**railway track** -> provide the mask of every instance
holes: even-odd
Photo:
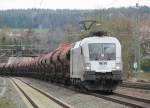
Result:
[[[79,92],[80,92],[90,95],[100,98],[110,101],[121,104],[135,108],[150,108],[150,100],[141,98],[139,98],[132,96],[123,94],[116,92],[111,95],[108,95],[100,93],[87,92],[86,90],[86,92],[78,90],[78,89],[76,90],[72,88],[69,88],[65,86],[62,86],[62,87],[72,90]],[[31,85],[20,79],[19,80],[32,87]]]
[[[28,101],[32,106],[32,108],[46,108],[50,107],[55,108],[70,108],[72,107],[62,101],[58,99],[43,91],[37,88],[36,88],[29,84],[19,79],[15,78],[11,78],[12,83],[14,83],[14,84],[26,98]]]
[[[107,100],[121,104],[135,108],[150,108],[150,100],[139,98],[123,94],[117,93],[113,93],[113,95],[104,95],[97,93],[91,93],[91,95],[101,98],[102,98],[106,100]]]
[[[121,85],[121,87],[124,87],[135,88],[139,89],[150,90],[150,83],[140,83],[136,82],[138,83],[133,83],[125,81],[125,83],[124,81]]]

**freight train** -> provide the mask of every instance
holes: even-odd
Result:
[[[0,67],[1,74],[6,75],[22,76],[39,78],[45,80],[53,82],[62,83],[66,85],[72,85],[80,87],[89,90],[111,91],[112,91],[121,83],[122,79],[122,64],[121,49],[121,45],[118,39],[114,37],[106,36],[98,36],[95,35],[88,37],[81,40],[77,42],[70,44],[69,43],[58,45],[60,46],[56,49],[46,54],[40,56],[31,61],[24,61],[11,64],[1,64]]]

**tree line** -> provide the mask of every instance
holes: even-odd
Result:
[[[141,8],[137,10],[137,9],[132,7],[128,8],[117,8],[119,9],[114,8],[98,10],[74,10],[62,9],[64,10],[58,9],[54,10],[46,9],[19,9],[5,10],[1,10],[0,13],[0,28],[8,27],[11,28],[48,28],[51,30],[53,30],[58,27],[61,27],[67,24],[72,23],[77,24],[79,21],[84,19],[88,17],[94,17],[96,16],[100,18],[100,20],[109,20],[117,16],[127,16],[134,19],[134,16],[136,16],[138,10],[138,14],[144,18],[144,16],[150,15],[150,8],[145,6],[143,7],[139,7]]]

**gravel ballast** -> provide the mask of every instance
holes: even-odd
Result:
[[[32,85],[33,86],[43,90],[49,93],[55,97],[67,103],[75,108],[130,108],[130,107],[116,103],[109,101],[93,96],[85,94],[70,90],[71,89],[67,89],[63,87],[59,86],[55,84],[53,84],[39,80],[30,78],[22,78],[20,79]]]

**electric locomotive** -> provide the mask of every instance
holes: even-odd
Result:
[[[98,90],[111,91],[115,89],[122,80],[121,78],[122,74],[122,62],[121,51],[121,47],[120,43],[117,38],[113,37],[105,36],[100,37],[96,36],[91,36],[93,37],[89,37],[82,39],[82,40],[75,43],[74,48],[73,46],[70,50],[70,77],[73,83],[74,82],[80,82],[86,89],[91,90]]]

